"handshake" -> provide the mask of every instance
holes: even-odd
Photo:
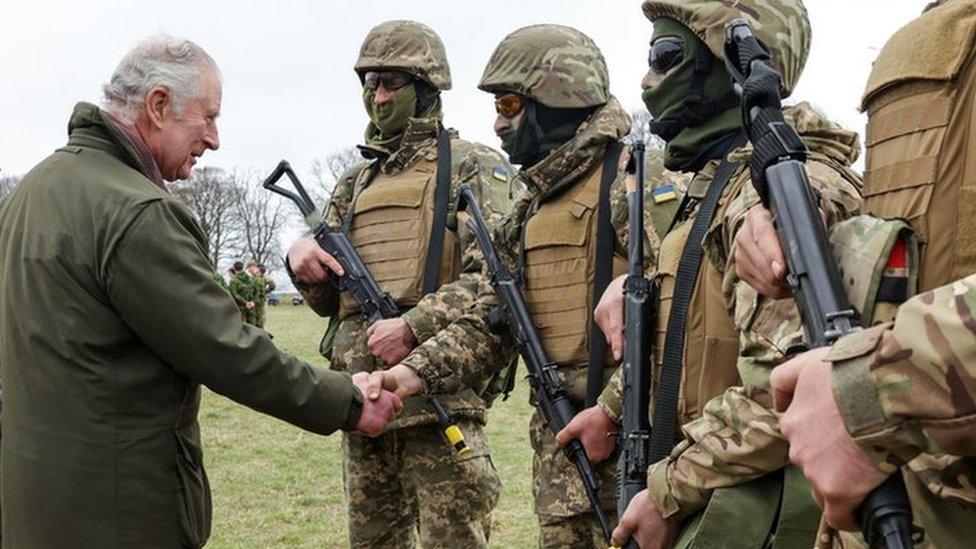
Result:
[[[415,370],[401,363],[388,370],[356,373],[352,377],[353,384],[361,391],[363,398],[363,405],[359,420],[356,425],[356,431],[361,434],[372,437],[380,435],[391,420],[399,413],[403,406],[403,399],[423,392],[424,386],[423,381]]]

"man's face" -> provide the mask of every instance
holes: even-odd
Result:
[[[158,118],[156,128],[146,140],[164,179],[168,181],[187,179],[197,159],[208,149],[217,150],[220,145],[216,120],[220,112],[222,93],[220,81],[213,71],[206,70],[202,76],[204,93],[200,98],[188,101],[179,117],[174,116],[171,105],[163,110]]]
[[[495,104],[497,116],[493,128],[496,135],[500,136],[519,127],[524,116],[524,111],[525,99],[512,92],[507,92],[497,95]]]
[[[256,277],[261,275],[260,269],[256,266],[249,266],[248,269],[248,273],[252,276]]]

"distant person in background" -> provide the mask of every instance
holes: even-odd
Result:
[[[243,322],[252,325],[256,325],[254,290],[254,284],[251,275],[249,271],[254,262],[249,263],[246,270],[242,261],[236,261],[233,267],[234,273],[229,282],[229,288],[232,295],[240,310]]]
[[[276,289],[276,284],[273,279],[267,276],[267,270],[264,264],[257,264],[252,274],[256,293],[255,298],[255,309],[256,325],[263,329],[265,328],[266,314],[266,307],[268,296]]]

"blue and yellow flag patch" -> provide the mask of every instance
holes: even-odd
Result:
[[[652,190],[651,195],[656,205],[677,199],[677,193],[673,185],[663,185]]]
[[[496,179],[500,181],[507,182],[508,180],[508,173],[506,169],[502,167],[498,166],[494,166],[492,169],[492,176]]]

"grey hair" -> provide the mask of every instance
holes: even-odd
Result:
[[[108,83],[102,86],[105,107],[128,123],[133,123],[149,92],[156,87],[166,88],[171,93],[174,116],[180,116],[187,101],[199,98],[203,95],[203,76],[210,70],[219,78],[220,74],[215,62],[201,47],[189,40],[176,38],[163,34],[156,34],[143,39],[123,57]]]

